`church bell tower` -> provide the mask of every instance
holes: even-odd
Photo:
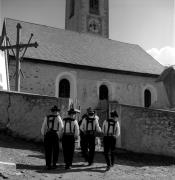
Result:
[[[66,11],[65,28],[66,30],[70,30],[80,32],[90,33],[95,35],[100,36],[107,38],[109,37],[109,4],[108,0],[66,0]]]

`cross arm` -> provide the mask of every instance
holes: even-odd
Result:
[[[30,47],[34,47],[37,48],[38,47],[38,43],[36,41],[35,43],[27,44],[19,44],[18,46],[19,48],[23,48],[28,47],[26,48]],[[17,45],[12,45],[10,46],[0,46],[0,50],[5,51],[3,50],[10,49],[16,49],[17,47]]]

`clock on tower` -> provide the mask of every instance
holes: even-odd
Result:
[[[87,33],[100,36],[107,38],[109,37],[109,0],[66,0],[66,14],[65,19],[66,17],[65,26],[66,30],[71,30],[79,32]]]
[[[87,28],[88,32],[96,33],[100,34],[101,32],[101,22],[100,18],[89,17],[87,21]]]

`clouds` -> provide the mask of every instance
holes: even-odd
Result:
[[[162,49],[153,48],[147,51],[147,53],[148,53],[160,63],[163,65],[167,65],[165,66],[171,65],[175,65],[175,48],[167,46],[168,47],[160,48]]]

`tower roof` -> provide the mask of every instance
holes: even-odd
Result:
[[[91,35],[83,33],[79,33],[51,27],[25,22],[15,20],[11,19],[6,19],[6,26],[7,34],[13,45],[16,41],[16,24],[20,23],[22,27],[21,34],[21,42],[26,43],[32,32],[34,35],[33,39],[39,43],[39,47],[35,49],[36,48],[31,48],[27,50],[25,57],[26,58],[45,61],[64,63],[65,65],[71,64],[77,66],[82,66],[99,68],[111,70],[115,70],[125,72],[132,72],[142,74],[155,75],[159,75],[163,71],[164,67],[142,49],[140,46],[132,44],[125,43]]]

